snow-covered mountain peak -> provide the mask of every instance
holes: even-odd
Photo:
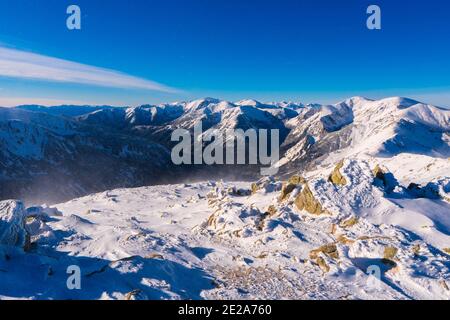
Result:
[[[252,99],[246,99],[238,101],[235,104],[239,106],[252,106],[257,107],[262,105],[262,103],[256,100]]]
[[[351,107],[356,106],[362,105],[367,103],[370,102],[374,101],[374,100],[366,98],[366,97],[359,96],[355,96],[338,103],[339,104],[345,104]]]
[[[282,101],[280,102],[272,102],[271,104],[281,108],[293,109],[294,110],[301,108],[304,108],[305,106],[303,103],[290,101]]]
[[[400,97],[396,96],[398,97],[392,97],[386,98],[379,100],[380,102],[381,103],[394,105],[398,107],[399,108],[407,108],[414,105],[418,104],[421,102],[408,98],[404,97]]]
[[[208,97],[206,98],[195,100],[192,101],[187,103],[185,108],[186,108],[187,111],[193,111],[201,109],[207,107],[211,104],[217,104],[221,102],[219,99],[217,99]]]

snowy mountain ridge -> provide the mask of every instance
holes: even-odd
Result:
[[[178,180],[188,176],[213,177],[219,173],[223,176],[240,176],[243,171],[248,175],[244,179],[256,179],[259,171],[255,168],[199,168],[200,172],[194,172],[189,168],[177,168],[172,165],[169,156],[173,144],[170,138],[174,129],[181,128],[190,130],[201,121],[203,130],[216,129],[223,131],[227,129],[280,129],[281,146],[279,166],[281,175],[293,173],[299,170],[312,170],[328,160],[333,163],[346,155],[388,157],[403,153],[424,155],[445,160],[450,156],[449,137],[449,111],[404,98],[397,97],[378,100],[355,97],[334,105],[307,105],[293,102],[263,103],[253,100],[244,100],[234,103],[211,98],[153,106],[147,105],[132,108],[60,106],[56,107],[24,106],[0,110],[0,185],[4,186],[0,198],[19,197],[31,201],[44,199],[53,193],[52,201],[64,200],[94,192],[122,186],[138,186]],[[51,181],[60,181],[64,179],[71,181],[63,189],[53,186]],[[97,163],[112,170],[99,170]],[[156,175],[158,171],[172,174]]]

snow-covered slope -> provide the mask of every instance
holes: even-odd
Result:
[[[68,117],[54,115],[43,112],[33,112],[20,109],[0,108],[0,199],[21,198],[30,202],[51,201],[59,201],[94,192],[120,186],[132,186],[148,184],[157,180],[157,172],[170,165],[170,153],[167,148],[152,141],[101,127],[85,124]],[[94,115],[104,111],[94,111]]]
[[[55,210],[47,207],[24,209],[21,204],[13,201],[0,203],[0,298],[65,299],[322,299],[450,299],[450,271],[449,255],[450,204],[443,199],[413,198],[408,191],[397,186],[391,195],[386,192],[391,182],[386,174],[374,173],[368,161],[347,158],[334,170],[330,168],[315,172],[306,178],[293,177],[287,182],[267,177],[251,186],[247,183],[208,182],[112,190],[54,205]],[[68,290],[66,286],[68,265],[78,265],[81,270],[81,290]],[[29,245],[9,241],[13,223],[17,233],[27,234]],[[450,195],[449,180],[440,182],[442,197]],[[380,272],[378,278],[367,274]]]
[[[284,156],[280,162],[280,166],[293,167],[312,168],[327,160],[334,162],[346,156],[388,158],[402,154],[425,155],[435,158],[445,159],[450,156],[450,110],[443,109],[428,105],[409,99],[396,97],[373,101],[359,97],[355,97],[335,105],[306,108],[301,111],[297,117],[289,120],[286,124],[291,130],[283,145]]]

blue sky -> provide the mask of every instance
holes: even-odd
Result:
[[[374,98],[398,95],[406,96],[443,106],[450,106],[450,4],[440,0],[415,1],[347,0],[343,1],[321,0],[310,1],[220,0],[128,0],[0,0],[0,105],[27,103],[42,103],[46,104],[75,103],[126,105],[166,102],[211,96],[231,100],[254,98],[266,101],[277,100],[291,100],[309,102],[336,102],[356,94]],[[69,31],[66,27],[66,8],[72,4],[80,5],[82,15],[82,30]],[[371,4],[380,5],[382,12],[382,30],[367,30],[366,25],[366,9]]]

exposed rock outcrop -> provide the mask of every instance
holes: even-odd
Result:
[[[329,257],[333,259],[339,259],[339,254],[337,250],[337,246],[334,244],[327,244],[311,251],[309,257],[310,255],[310,259],[316,259],[318,258],[320,253],[322,253]]]
[[[326,212],[322,207],[320,203],[314,196],[308,185],[309,184],[304,184],[302,190],[296,198],[294,203],[299,211],[304,210],[312,214],[318,215],[323,214]]]
[[[386,246],[384,250],[382,262],[388,265],[395,265],[396,263],[394,261],[396,255],[398,251],[398,249],[394,247],[390,246],[387,247]]]
[[[349,228],[357,224],[359,220],[359,218],[357,217],[353,217],[349,218],[340,222],[339,226],[342,228]]]
[[[318,248],[311,251],[310,250],[309,258],[313,261],[321,268],[324,273],[326,273],[330,271],[330,267],[328,263],[326,261],[324,257],[325,256],[331,259],[335,260],[339,259],[339,254],[337,250],[337,248],[335,244],[327,244]]]
[[[303,184],[305,184],[307,182],[306,179],[299,175],[292,175],[288,180],[288,184],[298,185]]]
[[[286,183],[288,184],[283,184],[281,191],[281,193],[278,199],[281,203],[282,202],[288,199],[289,196],[292,192],[298,186],[295,184]]]
[[[262,231],[266,225],[266,220],[269,218],[273,217],[277,214],[277,210],[275,206],[274,205],[270,205],[266,211],[266,212],[263,213],[259,220],[257,220],[256,225],[257,230]]]
[[[251,184],[251,193],[253,194],[259,191],[259,190],[263,190],[266,192],[278,191],[281,190],[282,184],[281,182],[276,182],[274,178],[272,177],[264,177],[262,178],[256,182]]]
[[[384,188],[384,190],[388,193],[392,192],[398,184],[398,183],[393,174],[391,173],[386,169],[377,164],[373,170],[372,171],[372,172],[374,176],[374,184]]]
[[[385,178],[384,177],[385,173],[378,164],[377,164],[373,170],[372,170],[374,177],[383,181],[384,181]]]
[[[302,177],[299,175],[294,175],[289,178],[287,182],[283,184],[281,191],[281,193],[278,200],[282,202],[288,199],[290,194],[295,190],[298,186],[306,183],[306,179]]]
[[[320,257],[319,256],[316,260],[317,265],[321,268],[324,273],[326,273],[330,271],[330,267],[326,262],[324,258]]]
[[[234,196],[248,196],[252,194],[252,190],[240,188],[233,187],[229,187],[227,191],[228,194]]]
[[[259,189],[260,190],[261,187],[256,183],[252,183],[251,186],[251,192],[252,194],[256,193]]]
[[[328,179],[328,181],[334,184],[335,185],[346,185],[347,183],[346,179],[345,178],[341,173],[340,170],[343,166],[344,165],[344,161],[342,159],[336,166],[330,175]]]

